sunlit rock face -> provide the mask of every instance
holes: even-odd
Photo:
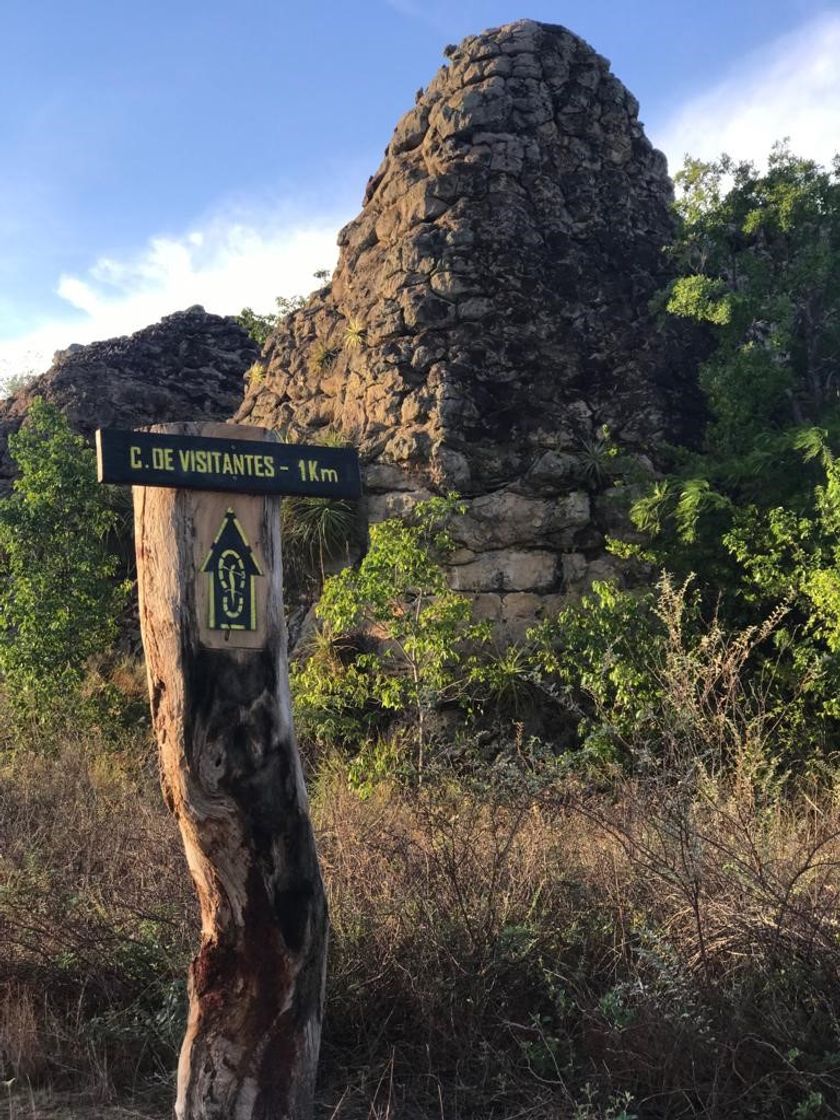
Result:
[[[160,422],[187,420],[226,420],[241,401],[243,376],[258,355],[258,347],[234,319],[208,313],[194,305],[132,335],[84,345],[73,345],[55,354],[51,368],[0,403],[0,487],[6,487],[15,470],[7,448],[8,435],[19,428],[35,396],[42,397],[59,408],[76,431],[89,438],[98,427],[134,428]]]
[[[365,461],[370,517],[380,518],[429,493],[455,489],[470,500],[453,566],[454,585],[477,595],[481,612],[521,628],[568,592],[609,571],[603,539],[621,504],[599,459],[603,426],[626,455],[648,468],[663,440],[690,439],[699,424],[693,343],[660,326],[648,305],[669,278],[663,247],[672,236],[672,189],[663,155],[651,147],[637,118],[638,104],[587,43],[562,27],[522,21],[472,37],[447,51],[448,61],[396,128],[381,165],[367,185],[361,214],[339,233],[340,257],[332,282],[287,319],[266,346],[264,377],[254,380],[236,419],[283,430],[292,439],[312,440],[326,427],[343,433],[358,446]]]

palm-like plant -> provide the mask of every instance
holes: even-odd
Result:
[[[348,500],[311,496],[286,497],[282,504],[282,530],[287,560],[298,577],[318,573],[324,580],[326,563],[347,551],[354,534],[356,516],[354,504]]]

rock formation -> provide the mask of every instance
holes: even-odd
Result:
[[[620,503],[600,466],[604,426],[626,457],[648,467],[663,439],[689,439],[699,423],[692,348],[659,326],[648,304],[668,279],[663,247],[672,235],[672,189],[663,155],[651,147],[637,118],[638,104],[589,45],[562,27],[522,21],[472,37],[446,51],[449,60],[396,128],[381,165],[367,185],[362,212],[339,233],[340,258],[331,283],[284,321],[264,349],[264,373],[250,388],[236,419],[281,429],[293,439],[312,440],[325,427],[344,433],[362,451],[371,517],[382,517],[431,492],[455,489],[469,499],[469,511],[457,530],[462,547],[454,558],[453,585],[476,594],[481,612],[504,622],[528,621],[605,569],[604,536]]]
[[[0,403],[0,487],[7,485],[15,470],[7,449],[8,435],[18,429],[35,395],[43,397],[61,409],[75,430],[90,438],[97,427],[132,428],[159,422],[183,420],[225,420],[241,402],[243,375],[258,355],[258,347],[234,319],[206,313],[200,306],[170,315],[133,335],[58,351],[50,370]]]
[[[287,431],[292,439],[311,440],[325,427],[342,432],[362,451],[371,517],[383,516],[426,494],[455,489],[468,498],[468,512],[456,528],[455,587],[476,593],[481,612],[515,626],[608,568],[603,540],[620,504],[601,467],[604,428],[627,456],[648,469],[662,440],[695,438],[700,424],[692,346],[660,327],[648,305],[669,277],[662,248],[672,235],[672,188],[663,156],[644,137],[635,101],[592,48],[566,29],[525,20],[465,40],[398,124],[379,169],[367,184],[362,213],[337,236],[341,252],[332,282],[286,319],[264,349],[264,373],[251,387],[236,419]]]

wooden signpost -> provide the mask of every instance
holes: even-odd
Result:
[[[201,912],[201,946],[190,968],[188,1025],[179,1060],[176,1120],[303,1120],[311,1115],[321,1027],[328,915],[292,724],[282,592],[279,496],[285,493],[353,497],[360,493],[358,458],[352,450],[280,444],[265,430],[249,426],[180,423],[159,426],[146,432],[101,431],[96,434],[100,482],[133,483],[140,619],[165,800],[178,821]]]

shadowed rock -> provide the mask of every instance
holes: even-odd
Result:
[[[153,423],[182,420],[225,420],[241,401],[243,375],[259,354],[255,342],[233,319],[206,313],[200,306],[170,315],[133,335],[81,346],[75,345],[56,353],[51,369],[0,403],[0,486],[7,485],[15,472],[8,454],[8,435],[18,429],[36,395],[59,407],[75,430],[90,439],[97,427],[133,428]]]

